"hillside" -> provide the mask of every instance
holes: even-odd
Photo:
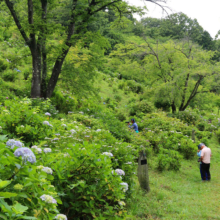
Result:
[[[0,168],[0,219],[7,220],[29,219],[48,220],[87,220],[96,219],[100,220],[173,219],[220,219],[218,204],[219,194],[218,173],[220,134],[220,122],[219,111],[220,107],[219,84],[220,77],[219,46],[220,40],[211,38],[210,34],[195,20],[182,13],[175,13],[162,19],[145,17],[145,8],[131,6],[123,0],[115,1],[106,0],[100,1],[78,1],[61,0],[58,5],[54,1],[24,2],[6,0],[0,3],[2,10],[0,14]],[[203,143],[212,149],[211,168],[211,181],[201,181],[197,152],[199,143]],[[139,152],[144,152],[147,158],[150,192],[141,189],[137,175]],[[127,126],[131,119],[135,120],[138,126],[138,133]],[[135,12],[144,17],[139,21],[134,18]]]

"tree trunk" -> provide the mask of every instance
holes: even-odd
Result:
[[[173,101],[171,106],[172,110],[172,113],[176,113],[176,107]]]
[[[47,88],[47,92],[46,97],[49,98],[51,97],[57,83],[59,75],[61,71],[64,60],[69,50],[69,49],[70,48],[66,49],[63,53],[61,58],[57,60],[54,66],[51,77],[50,78]]]
[[[31,98],[39,98],[41,95],[41,59],[37,49],[33,48],[31,48],[32,60],[32,64],[33,72],[32,77],[31,94]]]

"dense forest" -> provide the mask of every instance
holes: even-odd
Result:
[[[121,0],[84,0],[36,1],[0,0],[0,8],[0,186],[0,219],[8,220],[27,219],[52,220],[76,219],[81,220],[100,219],[219,219],[219,211],[215,204],[219,198],[218,171],[216,166],[212,167],[215,178],[212,182],[215,188],[212,192],[199,182],[200,178],[196,160],[197,146],[202,141],[214,151],[213,163],[217,165],[220,139],[220,120],[219,116],[220,102],[220,40],[217,32],[215,39],[194,19],[181,12],[175,13],[166,8],[166,0],[146,0],[146,3],[153,3],[167,11],[167,16],[160,19],[149,17],[145,8],[132,6]],[[144,152],[148,160],[149,179],[147,191],[141,188],[138,179],[138,160],[140,152]],[[126,125],[132,118],[137,122],[139,133],[136,133]],[[207,195],[200,194],[207,189]],[[206,204],[207,198],[211,203]],[[136,19],[137,14],[141,19]]]

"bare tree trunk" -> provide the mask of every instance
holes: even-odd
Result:
[[[42,19],[45,25],[45,27],[43,28],[41,28],[42,32],[41,37],[41,42],[42,56],[42,70],[41,87],[41,97],[42,97],[46,98],[47,88],[46,80],[47,74],[47,60],[46,43],[46,34],[47,30],[46,26],[47,8],[47,4],[48,4],[47,0],[41,0],[42,14]]]
[[[38,51],[36,48],[32,49],[31,47],[32,59],[32,67],[33,71],[32,76],[31,95],[32,98],[39,98],[41,95],[41,65],[40,54],[39,56]]]
[[[64,60],[69,50],[69,48],[67,49],[63,52],[62,58],[61,58],[57,60],[53,69],[52,74],[49,81],[47,88],[47,90],[46,97],[49,98],[51,97],[57,83],[59,75],[61,71]]]
[[[176,113],[176,106],[174,102],[174,100],[171,105],[172,111],[172,113]]]

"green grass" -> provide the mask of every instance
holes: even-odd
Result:
[[[220,196],[220,178],[219,174],[220,152],[220,147],[214,138],[209,146],[212,151],[211,170],[210,168],[212,178],[210,182],[202,182],[201,179],[199,169],[199,165],[196,156],[194,160],[187,161],[183,161],[181,169],[177,172],[167,171],[160,173],[151,168],[149,168],[150,183],[151,191],[147,194],[141,190],[137,182],[133,198],[128,202],[128,212],[131,217],[127,219],[166,219],[189,220],[200,219],[209,220],[220,219],[220,210],[219,206]]]

